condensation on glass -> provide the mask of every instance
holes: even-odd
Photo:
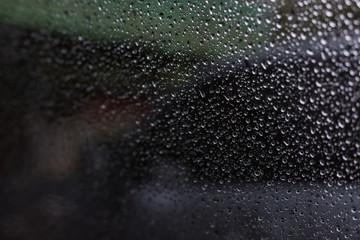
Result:
[[[165,1],[91,0],[0,0],[0,239],[333,239],[360,239],[360,233],[360,115],[360,1],[348,0],[246,0]]]

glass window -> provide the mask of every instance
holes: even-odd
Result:
[[[360,188],[360,3],[348,0],[238,0],[151,1],[105,0],[0,0],[0,180],[0,239],[284,239],[360,239]]]

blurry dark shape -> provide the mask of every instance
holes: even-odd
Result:
[[[136,169],[149,173],[148,167],[174,163],[186,167],[201,181],[218,182],[216,181],[230,182],[242,180],[251,181],[266,181],[271,180],[291,182],[305,181],[309,182],[318,181],[328,183],[359,183],[359,166],[358,162],[360,141],[359,137],[360,125],[359,114],[360,100],[357,96],[360,90],[359,81],[359,61],[358,56],[359,36],[346,36],[340,33],[328,38],[325,46],[320,43],[304,42],[293,47],[282,47],[267,52],[242,64],[221,65],[205,71],[202,79],[196,79],[194,84],[166,98],[163,105],[157,107],[160,111],[141,132],[129,138],[123,138],[121,144],[114,149],[119,151],[119,156],[115,156],[119,166],[129,165],[129,171]],[[332,57],[328,53],[336,53]]]

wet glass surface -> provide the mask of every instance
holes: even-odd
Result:
[[[360,193],[359,187],[360,133],[360,5],[357,1],[339,0],[282,1],[278,0],[220,1],[103,1],[0,0],[0,125],[0,239],[358,239],[360,235],[359,221]]]

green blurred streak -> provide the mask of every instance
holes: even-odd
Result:
[[[193,1],[189,3],[162,1],[158,0],[146,2],[138,1],[131,2],[127,0],[109,1],[101,0],[97,1],[83,0],[78,1],[62,0],[0,0],[1,5],[0,14],[0,23],[37,31],[42,30],[57,35],[67,35],[91,41],[112,42],[121,43],[138,46],[154,51],[172,55],[188,55],[196,59],[213,59],[219,57],[226,58],[232,55],[245,52],[249,43],[261,42],[266,36],[267,28],[264,22],[267,15],[266,9],[259,10],[262,1],[257,1],[250,6],[236,1],[225,2],[216,0],[203,3],[205,1]],[[260,23],[255,21],[260,19]]]

